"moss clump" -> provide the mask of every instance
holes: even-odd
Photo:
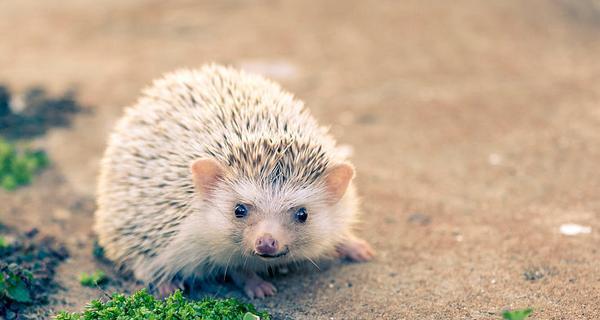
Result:
[[[162,319],[236,320],[255,319],[254,315],[263,320],[271,318],[266,312],[258,312],[252,304],[243,303],[233,298],[225,299],[206,298],[199,301],[187,300],[179,290],[165,300],[156,299],[145,290],[141,290],[130,296],[126,296],[122,294],[114,294],[106,303],[95,299],[87,306],[85,311],[81,313],[71,313],[61,312],[56,316],[56,320],[89,320],[130,319],[134,320],[151,319],[157,320]]]
[[[39,151],[26,150],[21,152],[11,143],[1,138],[0,139],[0,187],[10,191],[15,189],[19,186],[29,184],[32,180],[34,174],[38,172],[48,164],[48,159],[46,155],[43,151]]]

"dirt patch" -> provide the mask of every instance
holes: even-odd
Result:
[[[48,302],[48,295],[54,292],[57,286],[53,280],[57,266],[69,256],[65,247],[58,243],[52,237],[40,237],[36,228],[24,233],[18,233],[9,228],[2,226],[0,230],[0,260],[0,316],[10,319],[27,319],[28,306],[43,304]]]
[[[8,88],[0,85],[0,135],[10,139],[21,139],[35,137],[43,134],[51,127],[61,127],[68,126],[70,122],[70,116],[84,109],[76,102],[74,91],[68,91],[61,95],[56,97],[51,97],[42,87],[34,87],[27,89],[24,93],[17,95],[11,94]]]

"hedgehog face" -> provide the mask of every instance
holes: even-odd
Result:
[[[279,263],[283,261],[303,259],[303,249],[310,245],[311,234],[319,232],[319,226],[328,222],[317,216],[317,212],[325,211],[322,196],[322,188],[318,186],[311,186],[296,188],[288,185],[274,186],[267,186],[248,180],[241,180],[232,186],[232,199],[235,203],[230,215],[236,231],[239,235],[241,250],[245,256],[269,263]]]
[[[232,233],[231,237],[238,246],[240,256],[253,261],[271,264],[279,264],[292,261],[316,259],[333,252],[336,245],[347,230],[351,221],[348,217],[354,208],[350,208],[346,202],[342,200],[353,174],[352,168],[347,164],[329,171],[320,178],[308,184],[300,185],[294,183],[270,184],[248,178],[238,177],[234,179],[219,193],[223,198],[218,203],[229,203],[221,209],[221,214],[228,216],[230,220]]]
[[[335,166],[318,179],[306,184],[290,183],[267,183],[246,177],[213,178],[209,177],[220,172],[213,160],[199,160],[191,168],[195,175],[196,189],[200,192],[205,189],[209,193],[207,202],[227,223],[227,228],[220,228],[223,232],[223,237],[229,239],[229,250],[237,252],[241,261],[262,264],[279,264],[292,261],[311,260],[333,252],[349,225],[348,215],[351,210],[342,199],[349,185],[353,175],[352,166],[345,164]],[[208,188],[205,183],[213,184]],[[227,176],[225,171],[220,175]]]

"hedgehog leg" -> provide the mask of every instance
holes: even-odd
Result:
[[[345,258],[353,261],[362,262],[369,261],[375,256],[375,252],[372,248],[366,241],[355,236],[351,234],[345,238],[345,240],[336,246],[336,251],[340,258]]]
[[[277,290],[275,286],[269,282],[264,280],[260,277],[254,272],[248,271],[234,271],[231,275],[232,279],[237,286],[244,290],[245,294],[251,299],[256,298],[263,298],[267,296],[271,296],[275,294]]]
[[[171,281],[165,282],[159,285],[155,288],[155,291],[161,299],[167,298],[167,297],[173,293],[178,290],[184,290],[184,282],[180,280],[175,280]]]

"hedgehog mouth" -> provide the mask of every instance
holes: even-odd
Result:
[[[288,246],[285,246],[284,250],[281,251],[275,254],[269,255],[271,254],[262,254],[255,252],[253,253],[261,258],[272,259],[284,256],[288,254],[289,253],[289,249]]]

